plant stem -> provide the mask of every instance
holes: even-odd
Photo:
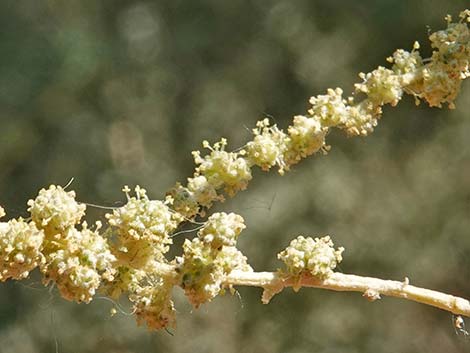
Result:
[[[240,285],[261,287],[265,289],[265,293],[263,296],[263,302],[267,303],[272,296],[286,287],[294,287],[294,289],[302,287],[311,287],[320,288],[337,291],[352,291],[365,293],[362,295],[372,301],[380,298],[380,295],[384,295],[406,299],[432,306],[445,310],[457,315],[462,315],[470,317],[470,302],[465,299],[436,291],[410,285],[407,277],[403,282],[340,273],[336,272],[331,274],[328,278],[322,280],[305,274],[298,278],[275,272],[245,272],[234,269],[226,278],[225,285]]]

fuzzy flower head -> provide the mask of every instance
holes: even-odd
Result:
[[[282,130],[278,129],[276,125],[270,126],[268,119],[258,121],[254,130],[253,128],[254,139],[246,145],[247,157],[252,164],[259,166],[262,170],[266,171],[275,165],[278,165],[280,174],[282,174],[286,166],[283,157],[287,148],[288,138],[286,134]]]
[[[28,201],[28,210],[31,214],[31,218],[39,229],[43,229],[47,235],[52,235],[63,232],[66,229],[79,223],[85,213],[86,205],[75,202],[75,192],[71,191],[67,192],[60,186],[51,185],[48,189],[41,189],[36,199]]]
[[[108,281],[113,281],[115,271],[114,266],[116,259],[111,253],[107,241],[98,232],[101,226],[98,221],[96,230],[91,231],[84,222],[81,232],[75,228],[68,228],[64,237],[52,242],[48,245],[48,250],[45,263],[41,266],[41,270],[45,276],[44,281],[46,284],[52,281],[56,284],[61,294],[65,299],[89,303],[103,280]]]
[[[0,281],[5,281],[10,278],[17,280],[26,278],[31,270],[38,266],[43,260],[43,256],[41,252],[44,238],[44,232],[37,229],[35,223],[31,222],[28,223],[21,219],[17,220],[13,219],[8,222],[0,222]]]
[[[179,263],[182,276],[181,284],[189,301],[196,307],[203,303],[210,301],[219,293],[224,274],[222,269],[214,263],[218,253],[202,242],[198,237],[191,241],[186,239],[183,245],[183,256],[177,259]]]
[[[211,147],[207,141],[203,141],[203,147],[212,151],[207,155],[202,158],[199,151],[193,151],[193,155],[195,162],[198,166],[196,169],[195,177],[203,175],[212,186],[217,190],[223,188],[228,195],[232,196],[238,191],[246,189],[248,183],[252,177],[250,167],[245,158],[241,157],[245,154],[245,151],[235,152],[228,152],[224,150],[227,144],[226,139],[222,139]]]
[[[469,45],[470,39],[470,31],[466,22],[462,23],[450,23],[447,29],[433,33],[430,37],[431,45],[435,50],[432,59],[436,61],[441,61],[447,65],[449,73],[453,73],[457,75],[456,79],[464,79],[470,76],[469,67],[469,61],[470,49]]]
[[[223,198],[222,196],[217,194],[215,187],[209,182],[205,176],[200,175],[193,178],[188,178],[187,188],[192,194],[197,204],[201,206],[206,208],[210,208],[213,202],[218,200],[222,200]]]
[[[328,89],[326,95],[319,95],[315,97],[311,97],[310,100],[312,107],[308,112],[311,116],[319,120],[324,128],[325,127],[335,126],[344,124],[348,117],[346,100],[342,96],[343,92],[341,88],[333,89]]]
[[[191,240],[186,239],[183,245],[183,256],[177,259],[179,266],[179,271],[182,275],[181,280],[181,284],[189,301],[196,307],[202,304],[210,301],[220,293],[225,276],[234,270],[252,271],[252,268],[247,264],[247,259],[239,250],[232,246],[223,246],[219,249],[212,248],[210,244],[205,243],[198,238]]]
[[[178,271],[181,275],[181,284],[190,302],[196,307],[201,304],[209,301],[221,292],[223,283],[225,276],[235,269],[247,271],[253,271],[247,262],[247,258],[235,247],[237,238],[240,233],[245,227],[242,217],[233,213],[228,214],[224,213],[215,213],[210,217],[205,226],[198,233],[198,238],[195,238],[191,241],[186,239],[183,245],[183,256],[177,259],[178,267]]]
[[[335,250],[334,245],[329,236],[314,239],[309,237],[300,236],[291,241],[290,245],[284,250],[278,254],[278,258],[287,266],[287,273],[297,276],[304,272],[308,273],[315,277],[323,279],[332,273],[337,264],[341,262],[342,258],[341,254],[345,249],[341,247]]]
[[[369,100],[365,100],[359,104],[355,105],[351,104],[348,109],[349,113],[349,118],[344,125],[345,130],[349,135],[358,136],[366,136],[374,131],[374,129],[377,125],[382,111],[381,107],[376,105]]]
[[[423,61],[418,50],[414,50],[411,52],[401,49],[394,52],[391,58],[386,59],[393,64],[392,70],[397,74],[404,75],[404,74],[413,73],[417,72],[418,69],[423,67]],[[414,48],[418,49],[419,45],[416,41]]]
[[[173,302],[171,299],[171,293],[172,285],[166,284],[163,280],[159,280],[157,283],[139,288],[130,298],[134,305],[134,313],[135,313],[138,325],[146,324],[149,330],[156,330],[169,327],[174,328],[176,325],[176,313]]]
[[[4,209],[0,206],[0,218],[4,217],[6,213],[5,213]]]
[[[328,128],[322,127],[320,121],[316,119],[303,116],[295,116],[293,120],[293,125],[289,126],[288,131],[289,136],[288,149],[286,152],[285,160],[288,165],[294,164],[300,161],[301,159],[313,154],[321,149],[325,146],[325,138]]]
[[[103,292],[108,296],[112,298],[117,300],[124,293],[136,293],[140,287],[143,280],[147,274],[145,270],[136,269],[126,266],[117,266],[114,273],[112,281],[105,282],[103,288]]]
[[[172,209],[176,212],[180,214],[187,219],[192,219],[201,212],[201,208],[196,199],[195,194],[186,187],[182,186],[178,181],[174,187],[167,192],[166,199],[171,198],[171,203]]]
[[[361,92],[366,94],[368,98],[374,105],[381,106],[385,104],[390,104],[393,106],[397,105],[401,98],[403,93],[400,77],[394,73],[395,72],[380,66],[379,68],[367,74],[362,73],[358,76],[364,81],[361,83],[355,84],[355,88],[356,92]]]
[[[107,214],[108,223],[117,230],[120,243],[124,246],[137,241],[144,242],[160,253],[161,257],[169,250],[168,244],[172,243],[170,235],[177,227],[182,220],[181,216],[170,209],[164,202],[156,200],[149,200],[145,190],[137,186],[135,189],[136,196],[130,197],[129,194],[130,189],[126,187],[122,190],[127,194],[128,202],[124,206],[114,210],[112,214]]]
[[[246,228],[243,218],[241,216],[234,213],[227,214],[222,212],[211,215],[203,228],[198,232],[198,236],[204,243],[208,244],[215,249],[219,249],[223,246],[236,246],[237,239],[242,230]]]
[[[415,90],[417,97],[425,99],[430,107],[442,107],[442,104],[447,103],[451,109],[455,108],[454,100],[455,100],[460,90],[461,85],[461,81],[452,78],[447,71],[447,65],[438,61],[427,66],[423,71],[423,76],[422,85],[418,86]]]
[[[451,109],[455,107],[454,102],[460,90],[461,82],[464,79],[470,77],[470,31],[468,27],[468,13],[465,11],[460,14],[460,22],[456,23],[451,23],[451,17],[448,15],[448,28],[434,33],[429,37],[431,41],[431,45],[434,49],[430,64],[423,70],[423,79],[411,87],[416,97],[425,99],[430,106],[440,107],[444,104],[447,103]]]

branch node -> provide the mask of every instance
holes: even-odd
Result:
[[[377,290],[369,288],[363,293],[363,297],[367,299],[367,300],[371,302],[381,299],[380,293]]]
[[[407,286],[408,286],[410,282],[408,277],[405,277],[403,282],[402,283],[402,289]]]

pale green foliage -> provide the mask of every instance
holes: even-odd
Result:
[[[342,253],[345,249],[341,247],[336,250],[332,241],[329,236],[314,239],[309,237],[298,236],[296,239],[292,240],[289,246],[284,250],[278,254],[278,258],[286,265],[288,273],[298,276],[304,272],[309,272],[313,277],[325,278],[331,273],[342,260]]]

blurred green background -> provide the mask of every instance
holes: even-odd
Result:
[[[424,57],[430,54],[426,33],[445,27],[443,18],[448,12],[456,16],[469,1],[410,0],[406,1],[288,0],[224,1],[220,0],[126,1],[2,0],[0,10],[0,203],[11,217],[25,215],[26,203],[42,187],[53,183],[64,185],[73,177],[79,201],[111,206],[123,201],[121,188],[124,184],[145,186],[153,198],[160,198],[177,181],[184,181],[194,170],[190,150],[198,149],[203,138],[213,142],[224,136],[232,149],[245,144],[257,119],[269,116],[281,127],[286,127],[294,114],[306,112],[308,98],[337,85],[349,93],[358,73],[386,64],[385,58],[397,48],[410,49],[414,40],[420,40]],[[348,138],[338,131],[327,136],[332,149],[328,156],[313,156],[285,176],[257,172],[248,190],[214,209],[239,212],[249,225],[239,243],[255,270],[274,270],[280,265],[275,256],[294,236],[331,234],[336,244],[346,247],[340,271],[400,280],[408,275],[411,283],[469,298],[470,238],[470,85],[465,82],[454,111],[415,107],[412,98],[406,96],[397,108],[386,107],[384,117],[374,134],[366,138]],[[266,352],[437,353],[470,351],[470,342],[455,334],[449,313],[403,300],[386,298],[371,304],[357,294],[305,289],[296,294],[289,289],[276,296],[269,305],[261,305],[259,288],[239,288],[240,296],[223,296],[193,311],[179,291],[175,291],[179,325],[173,335],[137,327],[133,318],[122,313],[110,318],[111,302],[98,298],[89,305],[69,303],[41,285],[39,275],[34,272],[29,280],[19,283],[6,282],[0,286],[0,353],[47,352],[221,352]],[[103,218],[103,211],[89,209],[90,218]]]

